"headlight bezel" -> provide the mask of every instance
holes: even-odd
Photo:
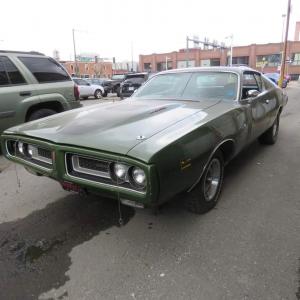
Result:
[[[132,189],[137,190],[145,190],[147,185],[147,174],[145,170],[138,166],[129,164],[122,162],[112,162],[110,166],[110,174],[113,181],[117,184],[122,184],[127,183],[131,185]],[[144,178],[144,183],[140,184],[136,179],[133,174],[135,170],[143,173],[145,180]],[[116,165],[123,166],[125,170],[125,175],[124,173],[121,177],[117,175],[115,171],[115,167]]]

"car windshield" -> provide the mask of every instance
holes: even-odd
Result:
[[[229,72],[215,72],[211,71],[207,72],[202,71],[200,72],[193,72],[171,73],[163,74],[155,76],[149,80],[146,84],[139,89],[134,96],[135,98],[150,99],[176,99],[197,101],[207,99],[220,99],[233,100],[237,99],[238,82],[238,78],[237,74]]]

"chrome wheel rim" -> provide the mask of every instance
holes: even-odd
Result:
[[[217,194],[221,179],[221,165],[220,161],[216,158],[214,158],[210,162],[205,175],[204,186],[204,191],[205,201],[209,201],[213,200],[216,195]]]
[[[101,92],[99,90],[96,94],[96,98],[99,99],[101,98]]]

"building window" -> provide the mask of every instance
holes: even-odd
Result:
[[[210,59],[210,66],[220,66],[220,59]]]
[[[152,67],[151,63],[144,63],[144,71],[147,71],[145,72],[150,71],[151,71]]]
[[[166,70],[166,62],[159,62],[161,63],[157,63],[157,71],[162,71]],[[167,68],[168,70],[172,69],[172,61],[168,61],[167,64]]]
[[[233,57],[232,60],[232,64],[235,65],[249,65],[249,56],[242,56],[240,57]],[[229,58],[228,56],[228,66],[229,64],[230,56]]]
[[[191,67],[195,67],[195,60],[190,60],[188,61],[184,60],[182,61],[177,61],[177,68],[182,68]]]
[[[300,53],[292,53],[291,58],[291,64],[294,65],[300,65]]]
[[[281,63],[281,54],[273,54],[269,55],[260,55],[256,57],[256,67],[276,67],[280,65]]]

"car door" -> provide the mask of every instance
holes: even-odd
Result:
[[[259,73],[251,71],[246,71],[243,73],[242,94],[242,100],[247,100],[248,109],[248,113],[251,125],[250,140],[254,140],[256,138],[268,129],[269,123],[270,122],[268,114],[269,96],[268,91],[264,89],[263,84],[260,85],[257,80]],[[249,91],[256,90],[257,92],[255,97],[249,97]]]
[[[23,108],[22,103],[24,101],[28,98],[38,97],[35,85],[34,83],[29,81],[28,78],[25,81],[25,77],[22,71],[19,70],[11,59],[6,56],[0,56],[0,133],[4,130],[15,125],[25,122],[25,116],[26,112]]]
[[[79,86],[80,90],[80,96],[83,97],[89,96],[89,91],[87,87],[88,87],[87,84],[87,82],[81,79],[78,79]]]
[[[277,87],[278,86],[271,83],[265,78],[259,74],[258,78],[258,82],[261,82],[261,84],[266,93],[265,96],[266,97],[265,106],[267,112],[268,120],[269,118],[268,128],[272,126],[276,118],[279,109],[280,103],[279,98],[283,93],[283,91]]]

